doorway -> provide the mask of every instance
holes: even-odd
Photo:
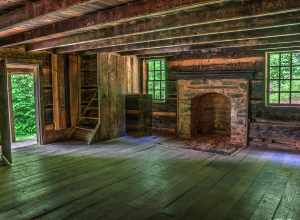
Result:
[[[31,111],[26,116],[33,114],[30,118],[35,118],[35,126],[31,131],[32,137],[38,145],[44,143],[44,128],[43,124],[44,120],[44,108],[42,100],[43,100],[40,78],[42,69],[40,64],[33,62],[28,62],[20,63],[16,62],[12,59],[0,59],[0,132],[0,138],[1,160],[7,165],[12,164],[12,143],[17,140],[16,132],[17,129],[14,124],[18,122],[14,118],[13,85],[12,81],[16,81],[17,89],[21,90],[30,88],[31,92],[22,94],[30,97],[34,107],[30,107]],[[11,77],[16,74],[24,74],[30,76],[22,78],[28,78],[29,84],[19,85],[19,77]],[[26,127],[23,121],[21,121],[22,126]],[[26,98],[20,99],[25,103]],[[25,147],[32,144],[25,144]],[[33,133],[35,129],[35,136]],[[23,106],[22,110],[25,110]]]
[[[8,82],[9,92],[9,104],[10,122],[12,149],[29,146],[36,145],[37,143],[37,133],[36,114],[35,87],[34,72],[9,72]]]

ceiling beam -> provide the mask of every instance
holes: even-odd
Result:
[[[41,27],[36,29],[4,38],[1,41],[0,46],[12,46],[24,43],[30,43],[28,42],[43,40],[70,35],[80,32],[111,25],[115,25],[121,22],[129,22],[138,19],[167,14],[171,13],[175,13],[181,10],[187,10],[199,7],[218,3],[236,1],[240,2],[244,0],[150,0],[141,0],[135,1],[129,3],[105,10],[102,10],[59,22]]]
[[[252,18],[242,19],[238,21],[233,20],[226,22],[220,22],[209,24],[200,25],[184,27],[185,28],[168,29],[164,31],[151,31],[146,34],[134,34],[129,36],[108,38],[103,39],[83,44],[77,44],[58,49],[62,53],[69,53],[82,51],[111,46],[115,46],[128,45],[136,43],[140,43],[151,42],[161,40],[168,40],[181,38],[185,37],[202,36],[206,36],[218,34],[231,33],[239,31],[250,31],[282,27],[294,26],[295,25],[300,25],[300,13],[290,13],[285,15],[280,16],[276,15],[268,16],[263,16],[256,18]],[[28,49],[34,51],[38,51],[41,47],[45,49],[43,42],[31,45]]]
[[[203,17],[198,15],[204,12],[202,11],[196,11],[179,13],[175,15],[171,15],[162,17],[156,17],[142,21],[138,21],[127,24],[121,24],[116,26],[66,37],[59,38],[35,43],[28,46],[29,50],[45,50],[57,47],[63,47],[70,46],[70,50],[72,53],[72,48],[79,50],[89,50],[89,44],[106,40],[109,41],[111,45],[123,44],[127,43],[125,41],[131,42],[136,41],[136,42],[144,40],[149,41],[167,38],[175,38],[179,36],[188,36],[212,33],[221,33],[227,31],[238,31],[248,29],[255,29],[271,27],[276,27],[282,25],[291,25],[300,23],[300,12],[295,12],[263,16],[262,14],[252,14],[251,16],[243,14],[237,15],[233,18],[228,16],[224,10],[230,11],[233,10],[230,6],[226,8],[213,10],[209,13],[212,18],[218,16],[222,10],[224,15],[224,16],[210,22],[203,22]],[[119,38],[126,37],[123,41]]]
[[[260,51],[273,51],[271,52],[276,51],[296,51],[294,50],[300,51],[300,44],[294,44],[286,45],[282,44],[284,45],[278,44],[280,45],[266,45],[263,47],[253,48],[253,50]]]
[[[175,39],[159,40],[150,42],[136,43],[127,45],[115,46],[111,46],[103,47],[98,49],[94,48],[99,52],[114,52],[135,51],[148,49],[159,48],[171,47],[178,46],[203,45],[208,44],[213,44],[221,42],[227,42],[239,40],[249,40],[262,39],[271,40],[277,37],[281,38],[286,37],[294,38],[294,40],[299,40],[300,32],[300,25],[293,26],[273,28],[269,28],[258,30],[243,31],[239,31],[227,33],[221,33],[209,35],[188,37],[184,37]],[[64,48],[57,48],[55,53],[65,53]]]
[[[4,10],[9,8],[12,7],[18,6],[24,3],[26,1],[24,0],[1,0],[0,3],[0,10]]]
[[[271,51],[275,50],[280,51],[300,49],[300,42],[288,43],[280,43],[280,42],[272,44],[263,44],[252,46],[245,44],[240,43],[238,47],[233,46],[233,44],[227,45],[222,44],[208,45],[202,48],[193,46],[178,46],[166,48],[156,49],[149,49],[137,51],[123,52],[119,55],[135,55],[139,57],[145,57],[168,56],[175,56],[190,55],[194,54],[197,55],[205,53],[212,53],[217,51],[226,50],[233,50],[237,51],[250,53],[252,51]]]
[[[40,0],[36,1],[25,1],[24,5],[6,13],[0,14],[0,37],[8,36],[29,30],[35,28],[39,26],[45,25],[66,19],[72,17],[79,16],[92,11],[92,10],[96,10],[96,3],[99,4],[97,0]],[[89,5],[95,4],[94,7],[84,7]]]

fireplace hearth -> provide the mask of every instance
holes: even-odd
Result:
[[[248,120],[248,80],[244,79],[195,79],[191,80],[178,80],[178,136],[185,139],[188,139],[192,149],[203,149],[207,150],[211,149],[214,151],[225,149],[226,152],[230,152],[233,149],[237,149],[241,147],[247,146]]]

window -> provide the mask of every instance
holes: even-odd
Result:
[[[268,53],[268,95],[267,100],[269,105],[300,105],[300,52],[281,52],[279,53]]]
[[[148,75],[147,86],[147,93],[152,96],[153,101],[161,102],[165,102],[166,98],[166,81],[167,69],[166,60],[164,59],[150,59],[148,60],[147,61],[147,71]]]

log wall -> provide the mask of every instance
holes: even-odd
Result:
[[[194,55],[180,55],[168,59],[169,76],[168,77],[168,96],[166,104],[154,104],[153,109],[153,129],[161,131],[172,131],[168,133],[176,134],[177,111],[176,96],[176,81],[178,78],[189,79],[196,78],[195,74],[200,74],[213,73],[213,77],[222,78],[222,74],[230,75],[230,77],[239,78],[245,78],[249,79],[249,115],[250,127],[249,140],[251,144],[287,148],[297,148],[300,137],[300,129],[295,129],[295,126],[290,126],[290,122],[300,122],[300,113],[299,108],[293,107],[274,107],[266,106],[265,101],[265,54],[260,52],[234,51],[220,51],[205,53]],[[284,137],[279,143],[278,137]]]

